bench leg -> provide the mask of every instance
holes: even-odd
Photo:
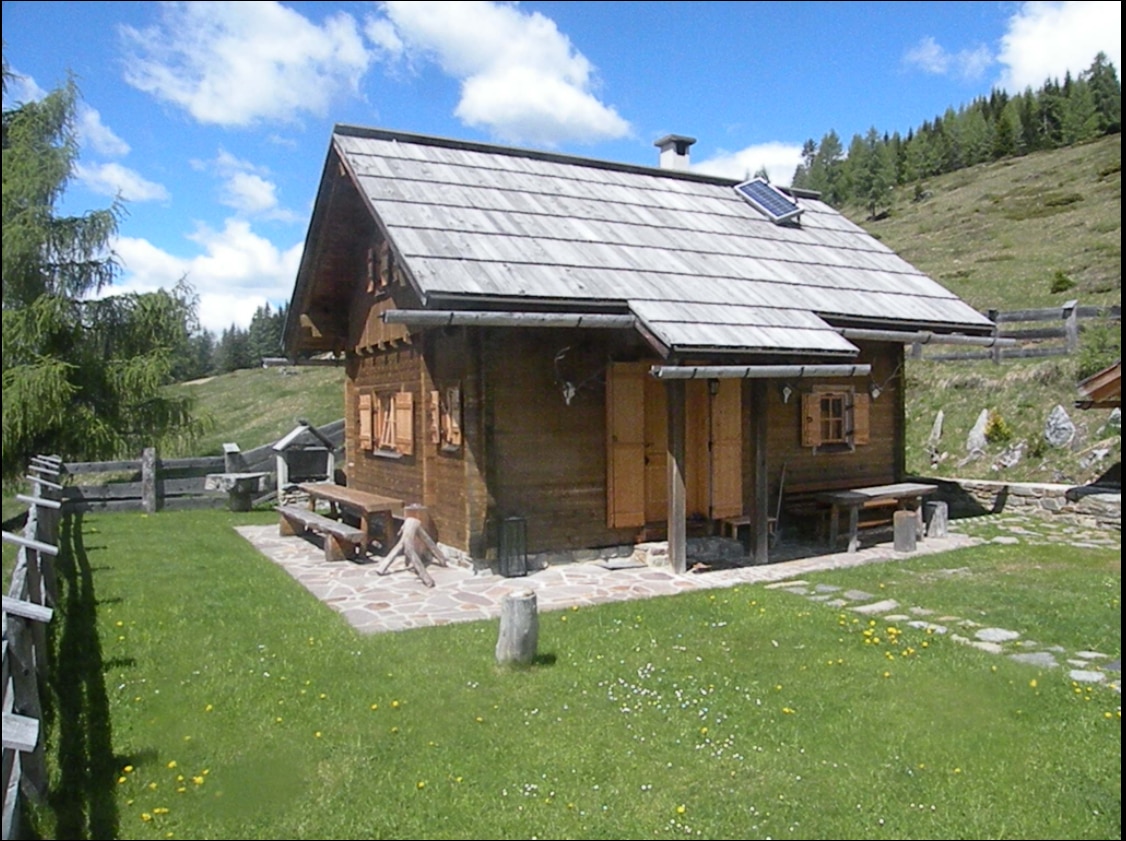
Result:
[[[291,520],[283,515],[279,519],[279,536],[288,537],[303,535],[305,529],[302,523],[295,525]]]
[[[325,534],[323,538],[324,540],[325,561],[339,561],[351,559],[355,553],[355,544],[350,541],[340,538],[330,534]]]

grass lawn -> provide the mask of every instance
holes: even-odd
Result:
[[[363,637],[235,534],[232,524],[274,521],[273,513],[204,512],[92,515],[69,520],[64,530],[49,728],[53,784],[50,802],[32,815],[42,838],[1117,838],[1121,836],[1120,694],[1108,688],[1075,686],[1062,669],[1042,671],[906,627],[893,630],[787,592],[752,586],[541,615],[538,663],[526,670],[499,669],[494,662],[497,622],[481,622]],[[985,546],[959,553],[821,574],[838,586],[882,589],[905,603],[916,599],[938,610],[985,612],[988,622],[1033,631],[1066,645],[1120,647],[1119,551],[1055,547]]]

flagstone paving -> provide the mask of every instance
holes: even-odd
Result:
[[[401,566],[381,576],[378,558],[363,562],[325,562],[322,549],[300,537],[279,537],[276,525],[238,527],[241,535],[362,633],[379,633],[499,617],[502,599],[511,593],[534,591],[541,612],[747,584],[762,584],[787,591],[829,607],[924,628],[970,646],[1041,668],[1066,668],[1074,681],[1104,683],[1120,691],[1120,652],[1068,651],[1022,638],[1022,634],[1011,629],[982,628],[970,620],[954,616],[937,616],[925,606],[901,607],[897,602],[857,590],[845,590],[830,584],[809,585],[802,575],[947,551],[984,542],[1082,545],[1121,548],[1120,532],[1098,532],[1011,515],[954,522],[948,537],[921,540],[913,553],[895,553],[892,542],[871,544],[853,553],[811,554],[808,547],[789,547],[790,560],[783,551],[773,555],[784,559],[761,566],[717,566],[709,571],[677,575],[667,568],[612,563],[584,562],[554,565],[518,578],[505,578],[490,572],[460,567],[428,566],[436,586],[427,589],[413,572]]]

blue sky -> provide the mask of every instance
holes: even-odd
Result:
[[[4,106],[36,98],[75,74],[83,99],[79,120],[82,154],[63,208],[68,213],[106,206],[118,194],[128,210],[114,248],[125,270],[110,292],[154,290],[186,277],[199,295],[203,327],[247,326],[257,306],[288,303],[333,124],[348,123],[468,140],[540,148],[614,161],[656,166],[655,139],[671,132],[699,138],[691,151],[693,169],[740,178],[765,166],[775,183],[789,183],[803,142],[834,129],[845,143],[870,127],[903,133],[998,86],[1014,92],[1087,69],[1098,50],[1106,53],[1121,75],[1121,2],[418,2],[3,2],[4,58],[21,79],[7,90]]]

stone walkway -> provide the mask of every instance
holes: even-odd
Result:
[[[937,616],[922,606],[907,607],[857,591],[840,591],[830,585],[809,586],[801,577],[807,574],[942,552],[983,543],[1048,543],[1121,548],[1121,533],[1089,532],[1065,524],[1034,522],[1025,517],[1000,515],[954,522],[948,537],[922,540],[910,556],[895,552],[891,542],[871,544],[854,553],[810,554],[810,547],[788,547],[788,554],[802,556],[761,566],[729,567],[678,576],[666,568],[635,565],[624,559],[554,565],[515,579],[461,567],[427,566],[437,586],[428,588],[400,562],[386,575],[378,575],[379,561],[327,563],[320,548],[304,538],[278,536],[277,525],[238,527],[239,533],[316,596],[341,614],[361,633],[377,633],[495,618],[506,594],[534,590],[541,612],[753,583],[785,589],[837,609],[848,609],[870,617],[930,628],[965,644],[1042,667],[1067,666],[1075,680],[1119,686],[1120,652],[1067,652],[1058,647],[1024,640],[1013,630],[981,627],[961,617]],[[786,547],[774,557],[787,557]]]

